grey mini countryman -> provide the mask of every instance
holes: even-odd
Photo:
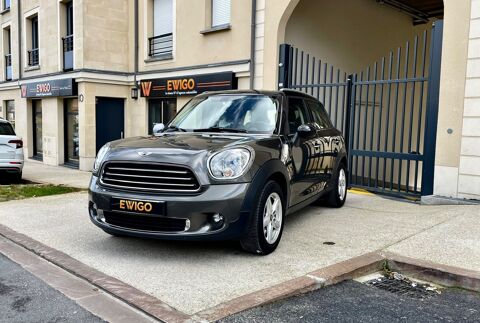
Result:
[[[276,92],[254,91],[232,91],[204,93],[193,98],[168,125],[156,124],[153,136],[138,137],[110,142],[98,152],[89,189],[89,213],[92,222],[106,232],[116,236],[133,236],[149,238],[203,240],[239,240],[244,250],[253,253],[266,255],[275,250],[281,238],[286,216],[314,202],[334,207],[343,207],[347,193],[347,163],[345,143],[341,133],[333,127],[321,103],[313,97],[290,89]]]

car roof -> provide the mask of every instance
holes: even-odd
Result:
[[[317,100],[316,98],[310,95],[303,92],[291,89],[283,89],[278,91],[264,90],[250,90],[244,89],[246,90],[236,90],[214,91],[208,91],[203,93],[198,96],[201,97],[205,97],[215,95],[240,95],[238,94],[247,95],[259,95],[274,96],[283,95],[301,97]]]

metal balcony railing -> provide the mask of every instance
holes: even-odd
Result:
[[[26,53],[28,53],[28,65],[31,66],[35,66],[39,65],[39,49],[37,48],[30,50]]]
[[[63,67],[64,71],[71,70],[73,69],[73,50],[74,48],[73,35],[69,35],[67,36],[62,38],[63,46],[63,62],[64,66]]]
[[[5,79],[8,81],[12,80],[12,63],[11,58],[12,60],[11,54],[7,54],[6,56],[5,54]]]
[[[149,56],[152,57],[171,55],[173,51],[173,33],[166,33],[168,34],[164,34],[148,38],[149,44]]]

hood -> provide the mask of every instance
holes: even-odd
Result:
[[[156,162],[182,164],[191,166],[198,158],[205,157],[214,152],[226,148],[249,143],[256,140],[260,137],[266,138],[264,135],[240,134],[212,133],[166,133],[159,136],[154,136],[136,137],[112,142],[110,151],[107,158],[108,160],[149,161]]]

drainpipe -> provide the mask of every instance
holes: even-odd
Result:
[[[256,14],[257,0],[252,0],[251,24],[251,43],[250,64],[250,89],[254,89],[255,65],[255,54],[256,48],[255,48],[256,26]]]
[[[21,8],[21,0],[17,0],[17,8],[18,28],[18,69],[18,80],[20,81],[22,77],[22,37],[21,39],[22,31],[22,22],[21,17],[22,19]]]
[[[138,0],[135,0],[134,3],[134,61],[134,79],[135,87],[137,87],[137,78],[138,68],[139,48],[139,41],[138,37],[139,21],[138,17],[139,9],[139,5]]]

